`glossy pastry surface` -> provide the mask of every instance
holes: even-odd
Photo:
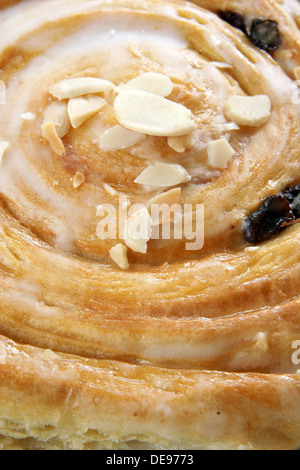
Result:
[[[300,443],[300,381],[293,347],[300,339],[300,311],[298,195],[280,201],[291,210],[275,234],[254,245],[245,240],[245,221],[271,196],[278,196],[300,184],[299,148],[300,138],[299,78],[300,56],[299,7],[295,1],[261,1],[204,1],[115,0],[111,1],[47,0],[43,2],[4,2],[0,10],[0,103],[0,199],[0,444],[1,448],[122,449],[143,448],[166,449],[236,448],[273,449],[296,449]],[[172,214],[170,237],[154,237],[157,228],[150,210],[155,201],[179,202],[182,208],[204,208],[204,219],[194,219],[190,231],[176,238],[176,214]],[[249,31],[257,17],[280,32],[273,50],[263,50],[265,37],[254,40]],[[150,236],[137,242],[122,232],[125,219],[146,225]],[[220,18],[225,11],[240,13],[245,25],[245,32]],[[108,213],[111,237],[102,237],[103,221]],[[140,212],[133,208],[137,203],[145,207]],[[200,243],[193,249],[188,248],[195,240]]]

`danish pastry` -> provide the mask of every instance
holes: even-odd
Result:
[[[297,449],[300,444],[300,275],[300,184],[300,103],[300,8],[296,0],[226,0],[185,2],[181,0],[15,0],[1,2],[0,13],[0,358],[0,448],[5,449],[229,449]]]

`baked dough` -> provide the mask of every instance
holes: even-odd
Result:
[[[5,85],[5,104],[0,104],[0,141],[9,144],[3,151],[0,170],[0,440],[1,449],[296,449],[300,444],[300,379],[294,346],[300,339],[300,228],[298,223],[254,247],[243,239],[243,222],[269,196],[299,183],[299,90],[294,72],[300,65],[299,5],[294,0],[228,0],[184,2],[180,0],[93,0],[24,0],[20,2],[4,2],[0,12],[0,79]],[[144,170],[158,163],[181,166],[190,176],[179,183],[181,204],[204,204],[204,246],[196,250],[186,250],[187,239],[147,240],[146,254],[131,246],[111,252],[123,239],[99,239],[100,206],[108,204],[119,212],[119,196],[126,197],[125,204],[146,204],[166,189],[134,183]],[[168,77],[173,85],[171,95],[156,100],[165,104],[168,98],[190,112],[196,127],[184,136],[149,135],[149,125],[138,135],[123,131],[122,137],[130,147],[102,151],[99,141],[104,132],[118,125],[113,101],[121,90],[109,89],[109,83],[119,87],[148,72]],[[51,103],[60,103],[61,118],[71,97],[58,99],[53,94],[61,80],[98,77],[107,91],[92,93],[106,102],[77,128],[64,120],[64,130],[51,119],[45,123],[45,111]],[[219,10],[239,12],[248,24],[254,17],[277,21],[282,42],[276,51],[268,53],[253,45],[245,33],[220,19]],[[269,96],[272,111],[263,124],[246,126],[230,122],[223,111],[230,96]],[[208,164],[206,144],[226,139],[234,153],[222,169]],[[73,113],[81,120],[90,104],[80,96],[80,109],[73,100]],[[159,90],[167,89],[169,81],[158,76]],[[115,261],[124,260],[124,252],[128,258],[122,269]],[[123,96],[150,97],[126,92]],[[101,106],[100,100],[93,100],[93,106]],[[221,157],[215,146],[213,156]]]

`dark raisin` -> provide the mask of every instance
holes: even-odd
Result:
[[[300,184],[293,188],[289,188],[285,190],[282,194],[285,199],[289,202],[291,209],[296,219],[300,219]]]
[[[220,11],[220,15],[222,19],[234,27],[239,29],[244,32],[246,32],[246,28],[244,20],[242,16],[238,13],[231,11]]]
[[[282,195],[272,195],[265,200],[256,212],[252,213],[249,218],[245,221],[244,228],[244,235],[245,239],[248,243],[257,244],[267,240],[284,230],[284,229],[295,221],[295,217],[292,211],[289,201]]]
[[[252,22],[250,30],[249,38],[252,43],[256,46],[266,51],[272,51],[276,50],[279,46],[281,42],[280,35],[278,28],[278,24],[276,21],[268,20],[263,20],[257,19]]]

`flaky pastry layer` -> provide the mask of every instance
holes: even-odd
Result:
[[[242,1],[121,0],[84,2],[77,0],[24,0],[20,2],[4,2],[0,10],[0,78],[6,86],[6,102],[0,105],[0,141],[10,143],[2,157],[0,174],[0,448],[9,449],[296,449],[300,444],[300,382],[297,363],[292,361],[293,344],[300,340],[299,265],[300,228],[298,223],[255,248],[243,240],[242,223],[267,197],[299,183],[299,109],[297,81],[294,72],[300,65],[299,7],[297,2],[268,0]],[[42,134],[45,108],[56,100],[48,90],[62,79],[96,76],[119,86],[146,72],[168,75],[174,85],[170,99],[185,106],[192,113],[196,127],[191,145],[180,151],[166,136],[148,135],[129,148],[105,151],[98,147],[101,133],[118,123],[114,111],[115,94],[106,95],[106,107],[60,138],[64,151],[60,156]],[[186,239],[148,240],[146,254],[128,249],[129,270],[123,270],[111,260],[110,250],[123,239],[100,239],[97,235],[99,205],[110,204],[119,214],[118,196],[126,196],[131,204],[144,204],[164,191],[134,183],[142,171],[156,162],[183,165],[191,179],[180,185],[182,204],[204,204],[204,247],[195,251],[186,251]],[[228,131],[223,105],[232,95],[267,95],[273,104],[268,122],[258,128],[239,126]],[[249,22],[258,17],[278,22],[282,43],[272,54],[255,47],[245,33],[221,20],[220,11],[237,11]],[[226,137],[235,153],[225,169],[209,167],[205,157],[208,142]],[[74,175],[81,175],[78,186],[74,185]]]

